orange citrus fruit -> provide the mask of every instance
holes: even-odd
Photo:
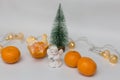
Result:
[[[90,58],[88,57],[81,57],[78,62],[77,67],[79,72],[84,75],[87,76],[91,76],[95,74],[97,67],[96,63]]]
[[[3,61],[7,63],[17,63],[15,62],[19,61],[20,57],[20,52],[18,48],[14,46],[6,46],[8,47],[4,47],[1,51],[1,56]]]
[[[64,58],[64,60],[67,66],[75,68],[76,66],[77,68],[77,63],[78,61],[81,57],[80,53],[76,51],[70,51],[68,52],[67,52]]]
[[[48,46],[47,46],[42,42],[35,42],[33,45],[29,46],[28,47],[29,50],[31,55],[33,56],[31,57],[38,58],[36,59],[41,58],[42,58],[46,56],[47,52],[47,50]]]

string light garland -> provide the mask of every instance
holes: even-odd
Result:
[[[76,47],[76,43],[79,42],[84,42],[90,47],[89,50],[94,53],[95,53],[108,60],[109,60],[109,62],[114,64],[118,63],[120,58],[120,53],[116,50],[118,49],[115,49],[112,45],[108,44],[107,44],[102,47],[98,47],[93,44],[92,45],[92,41],[91,43],[86,37],[80,37],[78,40],[74,41],[70,38],[69,39],[68,47],[71,51],[72,50]],[[22,33],[9,33],[5,35],[3,35],[3,38],[0,42],[9,41],[14,40],[18,40],[23,41],[24,39],[24,34]],[[43,43],[47,42],[46,44],[48,45],[47,38],[47,36],[48,35],[44,34],[43,35],[38,37],[30,36],[26,39],[26,42],[29,43],[39,40],[37,39],[41,37],[43,39],[41,41],[45,42]],[[0,52],[1,50],[4,46],[0,44]]]
[[[23,41],[24,41],[24,35],[21,31],[20,33],[8,33],[4,35],[0,36],[1,37],[1,41],[0,42],[3,43],[3,42],[8,43],[6,41],[16,40]],[[0,52],[1,50],[4,46],[5,45],[0,44]]]
[[[95,47],[90,49],[90,51],[92,51],[96,53],[97,53],[104,58],[109,60],[109,62],[114,64],[118,62],[120,58],[120,54],[112,45],[108,44],[107,44],[102,47]],[[110,53],[113,52],[115,53]]]
[[[69,39],[68,48],[71,50],[75,48],[76,46],[75,42],[70,38]]]
[[[5,40],[23,40],[24,38],[24,34],[20,32],[21,33],[9,33],[5,36]]]
[[[84,42],[90,47],[89,50],[90,51],[99,55],[108,60],[109,60],[110,63],[114,64],[118,63],[120,58],[120,53],[116,50],[118,49],[115,49],[112,45],[108,44],[107,44],[102,47],[98,47],[93,44],[92,45],[92,41],[91,43],[86,37],[81,37],[76,41],[72,41],[74,40],[69,41],[68,47],[71,49],[75,48],[75,43],[80,42]],[[111,54],[111,52],[112,52],[112,53]]]

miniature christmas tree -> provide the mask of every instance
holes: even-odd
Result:
[[[56,17],[55,18],[53,28],[51,34],[51,42],[52,44],[57,46],[59,48],[57,49],[61,49],[65,50],[65,46],[67,45],[68,41],[68,36],[67,29],[65,23],[65,19],[61,6],[61,4],[59,4],[59,6]]]

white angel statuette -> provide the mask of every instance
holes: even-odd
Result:
[[[57,68],[61,66],[62,64],[61,55],[63,54],[63,50],[62,49],[58,50],[59,49],[55,46],[50,46],[48,50],[47,51],[49,62],[49,66],[55,68]]]

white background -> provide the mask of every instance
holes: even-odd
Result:
[[[79,37],[84,36],[86,37],[97,46],[102,46],[106,44],[110,44],[120,51],[120,35],[119,37],[120,31],[120,1],[118,0],[0,0],[0,34],[3,35],[10,32],[22,32],[26,35],[24,36],[26,37],[30,35],[39,36],[44,33],[47,33],[49,37],[50,36],[51,28],[52,30],[53,23],[58,7],[59,3],[62,3],[62,6],[66,20],[66,24],[68,29],[69,37],[73,38],[73,40],[77,40]],[[108,60],[106,60],[92,52],[88,51],[88,46],[82,43],[78,42],[76,45],[76,50],[80,52],[82,56],[88,56],[92,58],[97,64],[97,72],[94,76],[90,77],[86,77],[78,73],[77,69],[67,67],[64,63],[61,68],[56,69],[48,67],[48,62],[47,58],[37,60],[32,58],[29,53],[28,49],[26,48],[26,44],[22,44],[18,42],[15,43],[11,45],[16,45],[21,51],[22,57],[20,62],[16,64],[11,65],[9,64],[5,64],[0,58],[0,80],[42,80],[74,80],[112,80],[116,80],[120,78],[119,73],[120,75],[120,63],[119,63],[115,65],[110,64]]]

